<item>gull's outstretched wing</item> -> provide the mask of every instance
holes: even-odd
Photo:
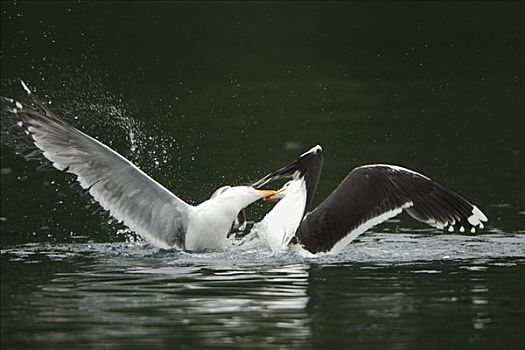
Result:
[[[475,228],[483,228],[483,222],[487,222],[487,217],[475,206],[454,192],[413,171],[392,165],[369,165],[354,169],[336,189],[313,211],[304,218],[296,233],[296,238],[302,246],[311,252],[337,252],[366,230],[400,213],[404,209],[414,218],[437,228],[463,232],[475,232]]]
[[[55,168],[75,174],[81,186],[85,189],[115,218],[152,243],[163,248],[184,247],[184,237],[188,223],[188,212],[193,208],[147,175],[129,161],[105,145],[68,124],[56,116],[44,106],[42,113],[29,107],[22,107],[18,102],[16,112],[37,147],[43,151],[43,155],[52,162]]]

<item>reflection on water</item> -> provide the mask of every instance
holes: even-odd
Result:
[[[428,347],[432,348],[499,345],[491,338],[494,333],[508,335],[507,342],[518,341],[517,331],[523,318],[525,285],[525,243],[519,235],[487,235],[478,237],[383,234],[376,233],[364,238],[341,255],[306,259],[293,253],[276,256],[264,250],[240,249],[219,253],[191,254],[173,251],[159,251],[148,245],[126,244],[26,245],[2,250],[2,342],[7,346],[22,343],[35,348],[49,348],[76,342],[79,346],[139,348],[150,346],[176,346],[192,348],[206,346],[233,346],[301,348],[320,345],[382,347],[395,343],[394,348]]]
[[[212,260],[208,266],[171,266],[171,258],[161,260],[149,265],[147,261],[137,264],[119,257],[113,257],[77,271],[57,272],[44,281],[39,273],[40,280],[22,300],[3,298],[2,319],[11,321],[2,325],[2,331],[11,342],[26,341],[30,344],[41,341],[42,348],[69,342],[73,339],[93,345],[112,344],[116,342],[125,347],[141,347],[166,343],[188,347],[210,345],[246,344],[251,345],[263,342],[267,344],[287,344],[304,343],[309,337],[306,311],[308,276],[305,265],[295,264],[266,267],[243,268],[214,266]],[[6,275],[14,274],[18,264],[41,263],[38,259],[49,260],[58,265],[75,263],[75,259],[85,259],[84,252],[72,259],[61,257],[57,260],[56,255],[48,252],[33,258],[23,252],[13,251],[1,257],[11,257],[2,261],[7,270],[2,285],[10,285]],[[33,310],[32,314],[28,314],[23,310]],[[12,261],[24,259],[13,265]]]
[[[383,267],[370,270],[350,272],[341,277],[341,267],[328,272],[321,269],[311,271],[311,276],[323,276],[327,279],[310,285],[309,313],[312,318],[312,335],[318,344],[329,341],[332,334],[330,330],[338,329],[341,337],[337,339],[340,345],[348,344],[348,339],[354,339],[351,344],[364,344],[380,348],[387,344],[394,344],[393,348],[460,348],[476,346],[500,345],[489,337],[499,332],[511,337],[502,341],[512,346],[523,342],[511,333],[517,331],[520,327],[524,304],[518,294],[524,291],[523,279],[517,285],[505,277],[506,283],[499,285],[489,282],[494,274],[510,272],[492,268],[491,262],[485,260],[486,274],[467,272],[461,269],[461,263],[449,263],[432,266],[432,273],[415,273],[428,268],[428,266]],[[515,273],[523,273],[522,265]],[[338,288],[337,285],[346,285],[346,288]],[[340,314],[338,319],[329,316]],[[357,270],[354,266],[351,270]]]

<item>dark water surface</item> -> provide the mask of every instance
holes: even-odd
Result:
[[[456,190],[477,204],[490,218],[486,229],[478,235],[449,235],[426,227],[403,216],[373,229],[339,255],[307,258],[291,251],[275,256],[256,243],[218,253],[194,254],[157,250],[140,241],[98,208],[69,175],[54,170],[34,150],[10,113],[1,112],[1,348],[193,348],[216,347],[283,348],[524,349],[523,332],[525,328],[525,86],[525,7],[519,3],[233,3],[1,2],[1,95],[26,99],[15,78],[23,78],[50,107],[74,125],[112,146],[189,203],[199,203],[224,184],[245,184],[286,163],[316,143],[324,146],[325,164],[314,206],[327,196],[353,167],[369,163],[392,163],[415,169]],[[250,207],[250,220],[257,220],[270,207],[266,203]]]

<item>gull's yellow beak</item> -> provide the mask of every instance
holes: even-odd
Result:
[[[263,200],[265,200],[265,201],[273,199],[274,196],[278,194],[278,192],[273,190],[257,190],[262,196]]]

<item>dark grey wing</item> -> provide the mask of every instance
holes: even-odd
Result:
[[[432,226],[451,231],[474,232],[476,227],[483,228],[483,222],[487,221],[486,217],[476,206],[452,191],[413,171],[392,165],[370,165],[354,169],[326,200],[304,218],[296,233],[296,238],[303,247],[311,252],[338,252],[359,235],[368,229],[400,213],[404,209],[413,217]]]
[[[115,218],[152,243],[164,248],[176,247],[183,248],[185,234],[188,223],[188,213],[193,208],[147,175],[129,161],[105,145],[61,120],[44,107],[44,113],[17,104],[18,108],[16,111],[24,126],[33,139],[36,146],[43,151],[43,155],[52,162],[55,168],[75,174],[81,186],[89,191],[95,200]]]

